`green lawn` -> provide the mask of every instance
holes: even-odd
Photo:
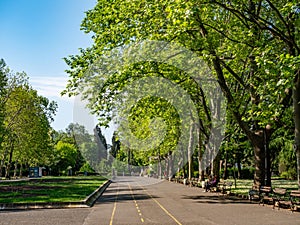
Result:
[[[68,202],[77,202],[83,200],[105,182],[108,179],[98,176],[80,176],[76,177],[46,177],[24,181],[9,182],[5,181],[0,181],[0,203],[33,203]]]
[[[233,179],[229,179],[226,181],[232,181],[233,183],[232,189],[232,193],[243,194],[248,195],[249,188],[250,189],[251,189],[253,182],[253,180],[241,180],[237,179],[236,182],[236,188],[235,188]],[[276,179],[272,179],[272,188],[277,188],[275,187],[281,188],[285,188],[289,191],[292,190],[296,190],[298,189],[297,182],[296,180],[290,180]]]

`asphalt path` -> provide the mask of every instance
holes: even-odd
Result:
[[[117,177],[95,204],[92,208],[60,209],[51,209],[20,211],[6,211],[0,212],[0,224],[15,225],[13,224],[48,225],[53,224],[66,225],[111,225],[128,224],[132,225],[139,224],[179,224],[212,225],[216,224],[225,225],[251,225],[256,224],[277,225],[300,224],[300,212],[292,212],[286,209],[272,210],[272,206],[260,206],[256,203],[251,203],[247,200],[243,200],[233,197],[227,197],[214,193],[204,193],[201,188],[195,188],[150,178],[132,177]]]

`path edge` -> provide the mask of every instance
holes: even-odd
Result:
[[[111,184],[111,180],[108,180],[98,188],[91,194],[84,199],[85,200],[70,202],[63,202],[43,203],[0,203],[0,211],[11,210],[22,210],[43,209],[54,209],[75,208],[87,208],[92,207],[99,197],[103,194],[107,187]]]

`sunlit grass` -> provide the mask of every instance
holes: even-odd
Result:
[[[87,177],[84,176],[80,177],[47,177],[38,179],[34,179],[29,181],[18,181],[14,182],[0,181],[0,203],[33,203],[68,202],[77,202],[83,200],[105,182],[107,180],[105,178],[98,176]]]
[[[230,179],[226,180],[229,181],[233,182],[232,188],[231,191],[233,193],[239,194],[248,195],[248,191],[252,188],[253,182],[253,180],[237,179],[236,182],[236,186],[234,179]],[[290,180],[276,179],[272,179],[272,188],[286,188],[288,192],[292,190],[297,190],[298,188],[297,181],[295,180]]]

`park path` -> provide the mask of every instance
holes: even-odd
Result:
[[[229,198],[215,193],[205,193],[199,188],[195,188],[150,178],[134,177],[117,177],[95,204],[92,208],[70,209],[57,209],[21,211],[0,212],[0,224],[28,224],[51,225],[55,224],[66,225],[111,225],[128,224],[132,225],[139,224],[160,224],[164,225],[173,224],[180,224],[211,225],[215,224],[226,225],[251,225],[256,224],[279,225],[300,224],[300,212],[291,213],[289,210],[274,210],[269,206],[261,206],[251,203],[247,200],[243,200],[232,197]]]

